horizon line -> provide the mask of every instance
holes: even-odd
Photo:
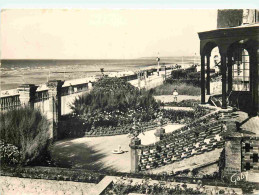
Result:
[[[0,59],[0,61],[9,60],[132,60],[148,58],[152,58],[156,59],[158,57],[156,56],[152,56],[150,57],[146,57],[130,58],[87,58],[83,59],[79,58],[78,59],[66,58],[58,58],[54,59],[48,58],[29,58],[31,59],[24,58],[10,59],[12,58]],[[161,56],[158,58],[162,59],[160,58],[165,58],[182,57],[200,57],[200,55],[178,55],[176,56]]]

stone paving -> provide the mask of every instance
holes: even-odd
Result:
[[[92,188],[95,188],[96,184],[90,183],[85,183],[66,181],[56,181],[52,180],[34,179],[22,178],[12,177],[0,176],[0,194],[3,195],[36,195],[34,194],[41,195],[74,195],[91,194],[89,193]]]
[[[173,95],[162,95],[158,96],[155,96],[155,99],[165,103],[172,102],[174,101],[174,99]],[[178,95],[177,100],[177,102],[181,102],[180,101],[189,99],[196,100],[200,100],[201,98],[200,96],[196,96],[182,95]]]
[[[130,149],[129,145],[130,141],[130,137],[127,135],[117,135],[115,136],[89,137],[86,137],[74,139],[62,140],[55,143],[52,152],[52,158],[58,165],[68,167],[66,166],[71,166],[74,168],[85,168],[95,170],[108,170],[124,172],[130,172]],[[143,144],[147,145],[155,142],[155,135],[154,137],[155,130],[151,130],[139,135],[141,139]],[[166,132],[168,133],[182,127],[184,125],[174,124],[170,124],[164,127]],[[118,145],[125,152],[121,154],[114,154],[111,152],[115,149],[118,149]]]

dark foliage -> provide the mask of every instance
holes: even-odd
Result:
[[[112,127],[121,126],[132,123],[134,118],[138,121],[149,121],[155,118],[160,105],[155,100],[151,91],[140,90],[136,88],[129,83],[119,78],[114,78],[104,77],[97,82],[93,89],[89,94],[85,94],[76,99],[71,106],[74,116],[84,120],[86,125],[93,128],[98,127]]]
[[[168,120],[174,123],[177,122],[179,123],[186,124],[193,122],[194,120],[206,115],[207,113],[208,115],[209,111],[208,109],[197,106],[195,106],[194,109],[194,111],[174,110],[162,110],[163,115],[163,119],[164,118],[170,119]]]
[[[46,149],[48,147],[50,135],[49,132],[49,123],[45,116],[43,116],[39,110],[26,107],[21,107],[23,108],[16,109],[1,113],[0,118],[0,124],[1,122],[0,131],[0,135],[3,142],[6,143],[11,144],[18,148],[20,155],[20,163],[25,164],[31,162],[41,155]]]

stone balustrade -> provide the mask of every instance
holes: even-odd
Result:
[[[165,134],[161,136],[162,131],[159,131],[157,134],[161,140],[153,144],[147,145],[134,145],[134,148],[130,148],[133,150],[136,150],[135,155],[137,153],[138,165],[132,167],[132,172],[144,171],[155,168],[159,167],[187,158],[207,152],[211,151],[215,149],[224,147],[224,141],[221,134],[223,130],[221,121],[219,117],[219,111],[217,111],[207,115],[204,119],[204,116],[191,124],[181,128],[173,132]]]

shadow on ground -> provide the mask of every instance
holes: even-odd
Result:
[[[113,166],[108,166],[103,164],[102,159],[107,156],[106,154],[102,153],[101,152],[90,147],[85,143],[75,143],[68,140],[64,142],[59,143],[59,142],[55,143],[53,148],[51,152],[51,158],[55,166],[67,168],[79,168],[91,170],[96,171],[116,171]]]

